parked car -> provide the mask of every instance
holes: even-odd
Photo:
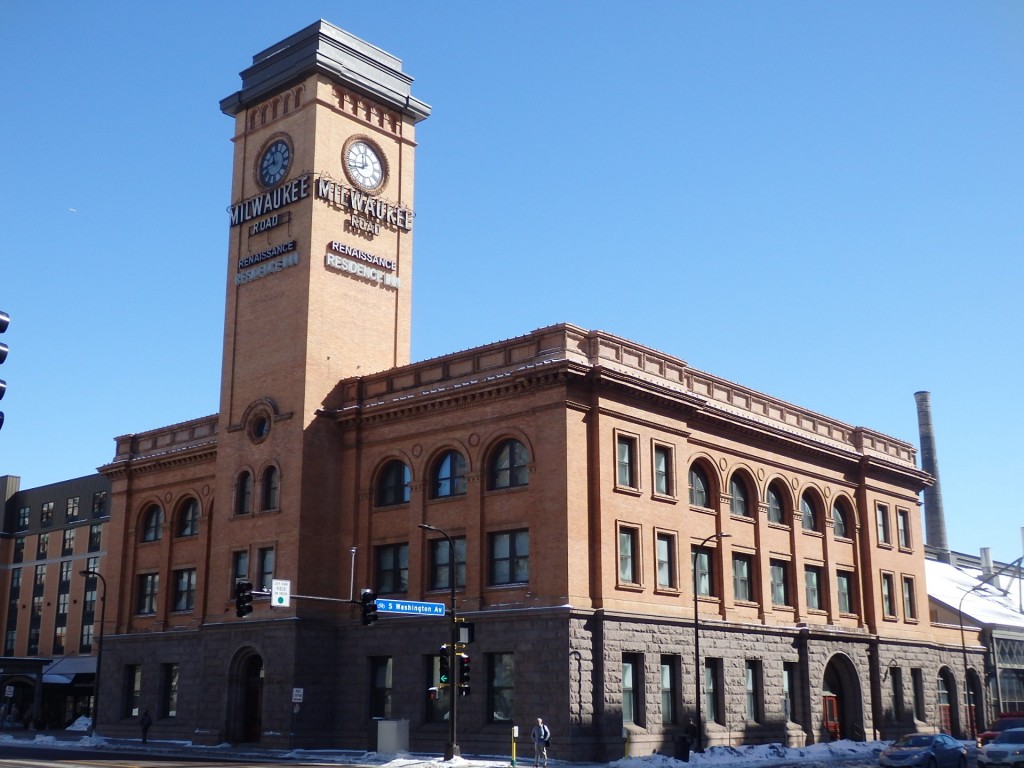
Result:
[[[978,757],[978,768],[1024,768],[1024,728],[1011,728],[1001,732],[991,741],[979,750]]]
[[[924,766],[928,768],[966,768],[968,760],[966,746],[948,735],[939,733],[912,733],[901,737],[880,753],[879,764],[884,768],[902,768],[906,766]]]
[[[1005,713],[999,716],[994,722],[990,724],[989,729],[981,733],[978,737],[978,747],[983,746],[991,741],[1001,732],[1011,728],[1024,728],[1024,713],[1013,712],[1015,713]]]

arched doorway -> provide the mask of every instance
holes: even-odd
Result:
[[[865,732],[863,726],[861,686],[854,666],[850,659],[844,655],[838,654],[831,658],[824,672],[821,689],[822,713],[822,741],[831,741],[843,739],[863,740]]]
[[[965,736],[961,730],[959,705],[958,707],[959,691],[955,677],[947,667],[943,667],[939,671],[937,679],[937,689],[939,728],[944,734],[958,734]],[[967,716],[970,720],[970,712]]]
[[[264,669],[262,657],[250,648],[238,653],[233,662],[230,676],[231,689],[227,735],[231,742],[257,743],[261,741]]]
[[[983,725],[985,708],[984,704],[985,698],[983,685],[977,672],[973,669],[968,669],[966,688],[968,697],[966,717],[966,732],[960,737],[975,739],[982,728],[978,726]]]

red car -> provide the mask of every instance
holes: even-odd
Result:
[[[1001,732],[1011,728],[1024,728],[1024,713],[1020,712],[1014,712],[1000,714],[994,722],[990,724],[989,729],[978,735],[978,746],[983,746],[989,743]]]

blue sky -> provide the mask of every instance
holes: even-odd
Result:
[[[220,375],[233,124],[217,103],[240,88],[239,74],[257,52],[322,17],[400,57],[433,115],[418,128],[413,355],[414,361],[522,334],[559,321],[608,331],[684,359],[691,365],[831,417],[918,443],[914,391],[930,390],[950,546],[972,553],[987,545],[1003,561],[1021,555],[1024,502],[1010,481],[1020,473],[1024,222],[1024,4],[1017,2],[435,2],[343,3],[251,0],[245,3],[10,3],[0,21],[6,76],[0,81],[3,231],[0,307],[12,315],[0,448],[0,473],[20,475],[25,488],[87,474],[113,457],[114,437],[217,412]]]

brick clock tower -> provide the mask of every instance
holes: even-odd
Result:
[[[245,576],[259,588],[268,576],[291,580],[294,590],[313,595],[348,597],[348,530],[339,510],[357,491],[342,486],[334,429],[315,417],[340,379],[377,372],[409,362],[414,214],[413,208],[415,125],[430,115],[430,107],[414,98],[400,60],[322,20],[256,55],[251,67],[241,73],[242,89],[221,102],[221,111],[235,118],[233,173],[216,484],[217,514],[211,554],[208,614],[221,614],[232,603],[234,578]],[[288,610],[270,612],[258,602],[252,620],[324,611],[322,604],[295,601]]]

